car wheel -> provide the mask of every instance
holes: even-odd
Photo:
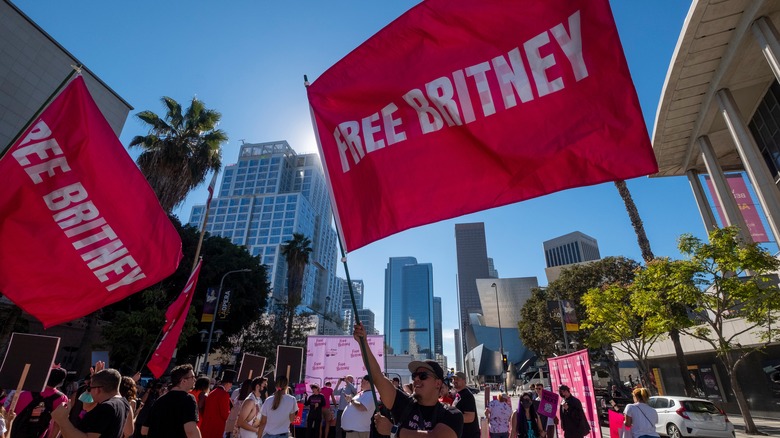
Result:
[[[670,438],[682,438],[682,436],[681,432],[677,426],[673,424],[669,424],[667,427],[667,433]]]

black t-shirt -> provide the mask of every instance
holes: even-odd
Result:
[[[325,404],[325,397],[321,394],[313,394],[307,398],[306,405],[310,406],[307,418],[320,418],[322,414],[322,410]],[[317,404],[317,407],[315,408],[314,404]]]
[[[468,388],[464,388],[457,393],[454,401],[453,406],[463,413],[471,412],[475,413],[473,422],[467,423],[464,420],[462,438],[480,438],[480,430],[478,421],[478,417],[476,414],[476,402],[473,394],[469,390]]]
[[[79,430],[85,433],[99,433],[101,438],[122,438],[123,430],[129,411],[129,403],[122,397],[113,397],[103,402],[97,404],[95,408],[88,412],[86,414],[78,426]]]
[[[433,406],[424,406],[420,405],[411,397],[399,389],[396,389],[396,395],[391,411],[396,422],[401,422],[400,427],[405,429],[416,430],[433,430],[437,423],[443,423],[455,432],[456,436],[460,437],[463,430],[463,416],[461,412],[452,407],[447,407],[438,402]],[[404,418],[407,408],[410,404],[414,404],[409,411],[408,415]]]
[[[175,438],[179,437],[186,438],[184,430],[184,423],[193,422],[197,423],[198,419],[198,410],[197,403],[193,395],[185,391],[173,390],[160,397],[154,404],[144,425],[149,427],[148,438]]]

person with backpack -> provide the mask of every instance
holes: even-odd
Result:
[[[67,376],[67,370],[60,368],[52,368],[44,392],[21,391],[15,410],[16,415],[11,432],[11,438],[55,438],[59,432],[59,428],[52,418],[51,414],[57,407],[68,403],[68,397],[57,389],[64,381]]]
[[[412,372],[413,386],[413,395],[409,396],[393,385],[392,381],[383,375],[376,357],[366,348],[361,348],[364,360],[368,365],[369,374],[372,378],[376,389],[384,404],[390,409],[393,419],[380,414],[374,414],[375,424],[378,432],[383,435],[389,435],[393,438],[422,438],[421,433],[436,438],[459,438],[463,430],[463,414],[455,408],[445,406],[438,401],[440,390],[444,382],[444,373],[442,367],[434,360],[412,361],[407,368]],[[354,326],[354,338],[360,343],[365,342],[366,331],[364,326],[359,323]]]

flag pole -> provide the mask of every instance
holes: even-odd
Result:
[[[68,74],[65,79],[61,82],[47,99],[32,116],[23,126],[13,139],[0,153],[0,158],[2,158],[7,151],[15,144],[22,135],[33,122],[45,109],[49,104],[59,93],[70,80],[76,75],[81,73],[82,65],[72,65],[73,71]]]
[[[340,225],[340,220],[333,190],[326,164],[313,110],[310,104],[310,112],[312,124],[321,160],[323,164],[326,179],[331,202],[331,208],[335,218],[335,223],[342,262],[345,270],[345,274],[351,301],[354,318],[356,324],[362,324],[359,318],[352,284],[349,272],[346,255],[342,241],[342,231]],[[370,378],[369,380],[376,413],[379,409],[379,404],[375,387],[374,381],[367,357],[367,336],[362,338],[358,342],[360,347],[364,365]],[[307,75],[304,75],[304,85],[307,89],[309,86]]]
[[[195,254],[191,271],[195,269],[199,261],[200,254],[208,220],[211,201],[212,201],[214,191],[217,177],[220,170],[216,170],[209,185],[209,194],[205,208],[204,217]]]

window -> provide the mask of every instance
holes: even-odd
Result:
[[[780,133],[780,89],[780,85],[776,80],[770,87],[763,99],[760,103],[753,117],[748,125],[755,139],[761,153],[770,171],[776,182],[780,179]]]

